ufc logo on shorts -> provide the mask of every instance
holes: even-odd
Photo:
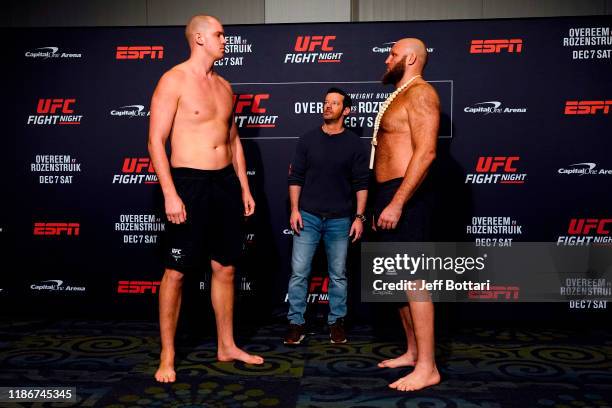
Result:
[[[328,293],[329,277],[313,277],[311,280],[309,290],[310,293],[317,292],[317,289],[320,289],[322,293]]]
[[[603,219],[589,218],[591,219],[579,218],[575,218],[570,220],[568,231],[568,235],[588,235],[594,232],[595,233],[601,235],[610,235],[610,230],[608,225],[612,223],[612,218]]]
[[[298,36],[295,45],[294,50],[297,52],[315,51],[319,46],[322,51],[333,51],[333,46],[330,46],[330,42],[336,39],[336,36],[329,35],[329,36],[319,36]]]
[[[266,112],[266,109],[260,106],[263,100],[266,100],[270,98],[270,94],[242,94],[240,95],[234,95],[233,100],[234,98],[235,113],[239,114],[243,113],[244,109],[250,107],[250,111],[253,113],[261,114]]]
[[[519,160],[521,158],[518,156],[513,156],[509,157],[501,156],[481,156],[478,160],[476,167],[476,171],[480,173],[496,173],[500,169],[506,172],[516,172],[518,168],[513,167],[512,163]]]
[[[127,59],[129,60],[140,59],[144,59],[148,57],[151,59],[163,59],[164,47],[162,46],[117,46],[116,55],[116,59],[121,60]]]
[[[498,299],[500,298],[509,300],[512,299],[519,299],[519,287],[513,286],[491,286],[490,290],[476,291],[470,291],[467,296],[471,299]]]
[[[142,294],[148,291],[153,294],[157,293],[158,288],[160,284],[160,281],[119,281],[117,292],[119,293]]]
[[[155,171],[149,158],[125,158],[123,163],[122,172],[125,173],[141,173],[145,170],[150,173],[154,173]]]
[[[55,114],[59,110],[61,113],[68,114],[74,113],[74,110],[70,106],[75,103],[77,99],[65,99],[55,98],[53,99],[39,99],[37,107],[37,113],[42,114],[49,114],[47,113]]]
[[[612,100],[601,100],[597,101],[567,101],[565,107],[564,113],[567,115],[594,115],[600,112],[606,115],[609,113]]]
[[[73,236],[78,236],[80,232],[80,223],[52,223],[36,222],[34,225],[33,234],[37,236],[58,236],[62,235]]]
[[[494,39],[492,40],[472,40],[470,50],[470,54],[479,53],[487,54],[492,53],[500,53],[504,50],[509,53],[521,53],[523,43],[522,39]]]

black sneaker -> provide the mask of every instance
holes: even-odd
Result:
[[[304,329],[304,325],[299,325],[290,323],[286,334],[284,338],[284,344],[291,345],[296,345],[301,344],[301,341],[305,338]]]
[[[343,323],[343,319],[338,319],[336,322],[330,325],[330,340],[332,344],[340,344],[347,343],[347,340]]]

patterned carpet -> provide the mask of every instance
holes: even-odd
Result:
[[[157,363],[159,344],[156,324],[148,322],[30,320],[23,322],[0,321],[0,385],[5,386],[77,386],[77,404],[28,403],[0,406],[167,407],[432,407],[541,407],[545,408],[612,407],[612,334],[608,331],[531,330],[465,329],[438,335],[437,355],[443,383],[422,391],[406,394],[386,388],[388,383],[407,373],[408,369],[378,369],[376,362],[402,353],[400,338],[396,342],[382,341],[374,336],[370,327],[360,326],[351,328],[349,345],[331,345],[325,332],[309,336],[303,346],[287,347],[280,342],[284,331],[282,324],[262,327],[251,338],[238,340],[249,351],[266,357],[266,365],[258,367],[235,363],[220,363],[215,360],[215,341],[212,337],[198,338],[182,336],[178,342],[177,369],[178,381],[174,384],[157,384],[152,378]]]

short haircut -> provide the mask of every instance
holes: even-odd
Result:
[[[327,90],[326,95],[330,93],[335,93],[339,94],[343,96],[343,109],[347,108],[348,107],[350,109],[352,105],[352,101],[350,97],[346,92],[339,88],[335,87],[332,87]]]

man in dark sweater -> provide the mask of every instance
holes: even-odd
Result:
[[[327,92],[323,107],[323,125],[300,137],[290,169],[288,181],[291,206],[290,224],[293,231],[292,272],[288,287],[289,327],[284,340],[284,344],[300,344],[304,337],[304,329],[307,291],[312,259],[320,240],[324,241],[328,262],[329,286],[328,290],[330,310],[328,317],[331,343],[343,343],[347,342],[342,320],[346,315],[347,282],[345,265],[349,239],[355,242],[361,237],[363,231],[364,215],[367,197],[368,175],[367,153],[364,145],[356,134],[344,128],[344,120],[350,113],[351,99],[345,92],[337,88],[330,88]],[[356,214],[352,201],[356,196]]]

